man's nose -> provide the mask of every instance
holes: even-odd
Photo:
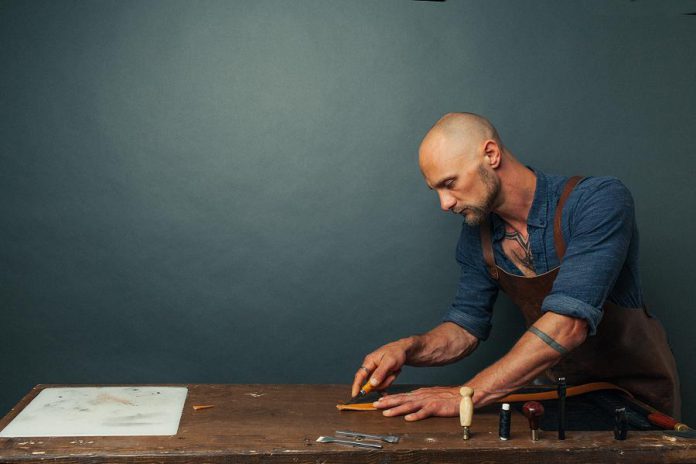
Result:
[[[441,205],[441,209],[444,211],[450,211],[456,204],[456,199],[446,191],[438,192]]]

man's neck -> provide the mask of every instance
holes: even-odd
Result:
[[[494,208],[494,212],[502,219],[514,229],[522,233],[526,236],[527,219],[533,202],[536,189],[536,177],[535,173],[525,166],[518,162],[511,154],[501,166],[498,173],[501,184],[499,197],[500,201],[498,205]]]

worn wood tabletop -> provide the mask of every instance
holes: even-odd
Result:
[[[546,432],[538,442],[530,441],[526,418],[513,411],[511,440],[501,441],[498,437],[498,406],[477,410],[472,424],[472,439],[463,441],[458,418],[436,418],[410,423],[400,418],[386,418],[376,411],[364,412],[337,411],[335,405],[349,396],[349,385],[187,385],[189,392],[176,436],[124,437],[96,437],[0,438],[0,462],[52,462],[69,463],[118,462],[122,463],[157,462],[313,463],[448,463],[475,462],[498,463],[534,463],[563,461],[567,463],[612,462],[648,463],[659,462],[696,462],[696,439],[671,438],[658,431],[630,432],[626,441],[615,441],[612,432],[567,432],[567,439],[559,442],[554,433]],[[349,430],[367,433],[400,435],[399,444],[385,444],[383,449],[374,451],[314,442],[320,435],[334,435],[336,430]],[[66,387],[70,385],[38,385],[0,421],[1,430],[43,389],[49,387]],[[194,411],[192,405],[211,404],[213,408]]]

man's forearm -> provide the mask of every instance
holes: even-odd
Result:
[[[580,345],[585,339],[588,327],[584,321],[577,319],[552,313],[546,313],[532,326],[537,330],[527,331],[507,354],[495,363],[478,374],[466,384],[475,389],[474,402],[477,407],[486,405],[529,383],[549,368],[556,364],[566,353]]]
[[[475,350],[478,344],[478,339],[460,326],[446,321],[425,334],[409,337],[403,341],[408,345],[406,351],[407,357],[406,364],[414,366],[435,366],[448,364],[456,361],[466,356]]]

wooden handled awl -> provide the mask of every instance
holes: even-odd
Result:
[[[529,401],[524,404],[522,409],[523,413],[528,419],[531,432],[531,438],[533,442],[539,440],[539,429],[540,419],[544,412],[544,409],[541,403],[534,401]]]
[[[462,397],[460,404],[460,423],[463,428],[463,439],[467,441],[470,437],[470,427],[472,422],[473,412],[473,403],[472,396],[474,392],[472,388],[464,386],[460,390],[460,394]]]

